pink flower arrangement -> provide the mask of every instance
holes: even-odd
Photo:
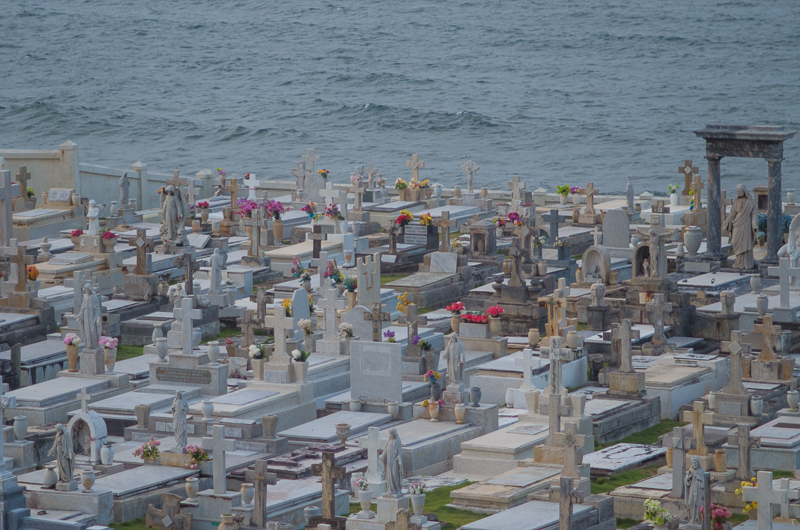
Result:
[[[210,204],[206,201],[201,201],[197,203],[197,208],[204,209],[206,209],[210,207]]]
[[[115,349],[117,346],[119,338],[117,338],[102,336],[99,341],[99,345],[107,349]]]
[[[258,202],[244,198],[236,200],[236,205],[239,209],[242,214],[248,214],[255,210],[259,208]]]
[[[82,229],[76,229],[71,231],[71,237],[77,237],[84,234],[82,233],[84,233]]]
[[[492,306],[487,309],[487,314],[488,314],[492,317],[497,318],[504,313],[504,311],[502,307],[498,305],[494,306]]]
[[[711,512],[711,528],[714,530],[722,530],[725,524],[731,516],[731,512],[726,507],[712,503],[710,504]],[[704,507],[701,507],[700,510],[704,518]]]
[[[109,239],[115,239],[117,236],[111,231],[107,231],[102,234],[102,239],[108,240]]]
[[[488,316],[484,314],[484,315],[473,313],[467,313],[461,316],[462,322],[466,323],[475,324],[484,324],[488,323]]]
[[[263,206],[269,216],[273,217],[274,220],[280,220],[281,215],[284,213],[285,209],[281,202],[276,200],[268,200],[261,205]]]
[[[195,445],[190,444],[185,447],[185,452],[189,455],[190,459],[188,464],[186,464],[186,467],[192,469],[197,469],[200,463],[206,461],[210,461],[210,456],[208,451],[204,450],[201,446]]]
[[[160,451],[158,447],[162,443],[158,440],[155,440],[153,436],[151,436],[149,441],[133,451],[133,455],[140,458],[144,461],[156,462],[160,455]]]
[[[519,213],[515,212],[510,212],[508,215],[508,219],[515,225],[520,225]]]
[[[70,346],[72,345],[77,346],[81,343],[81,340],[77,334],[73,333],[67,333],[64,338],[63,341],[65,345]]]
[[[447,306],[446,305],[446,310],[450,312],[455,315],[460,315],[461,313],[465,308],[464,304],[463,303],[459,301],[460,302],[455,302]]]

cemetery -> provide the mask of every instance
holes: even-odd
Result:
[[[477,157],[451,169],[467,176],[467,188],[444,189],[419,153],[410,155],[391,176],[369,163],[342,177],[323,169],[324,154],[307,147],[281,180],[205,169],[189,177],[175,169],[154,195],[138,180],[147,167],[139,161],[126,170],[93,167],[92,179],[106,178],[98,196],[78,180],[40,192],[41,204],[24,191],[44,180],[34,153],[1,150],[0,227],[0,368],[3,418],[0,529],[83,530],[111,527],[192,530],[282,529],[409,530],[542,530],[800,528],[800,245],[800,209],[781,187],[782,144],[795,134],[780,127],[710,125],[695,131],[697,148],[706,147],[707,174],[688,159],[668,169],[669,195],[629,176],[624,194],[605,194],[600,181],[529,190],[523,176],[483,178]],[[722,157],[764,158],[769,166],[764,188],[753,190],[722,180]]]

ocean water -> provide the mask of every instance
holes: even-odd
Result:
[[[447,185],[466,184],[460,165],[469,158],[481,166],[475,185],[501,189],[514,173],[522,176],[530,188],[594,183],[603,192],[622,191],[626,176],[632,176],[636,190],[666,191],[666,184],[681,181],[676,167],[690,157],[705,175],[704,143],[691,132],[709,123],[782,125],[800,131],[800,3],[795,0],[747,1],[651,1],[412,0],[394,1],[153,0],[119,1],[3,0],[0,12],[0,148],[51,149],[68,139],[79,143],[82,161],[122,168],[139,159],[155,172],[223,167],[230,173],[252,172],[263,178],[286,178],[307,148],[312,146],[335,181],[345,181],[356,164],[375,163],[388,180],[411,175],[404,162],[415,152],[427,163],[423,175]],[[767,162],[756,160],[723,160],[723,187],[766,184]],[[785,144],[784,188],[800,187],[800,135]]]

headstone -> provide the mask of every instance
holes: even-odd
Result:
[[[683,433],[683,427],[674,427],[671,435],[665,436],[664,441],[665,447],[672,448],[672,461],[673,465],[672,480],[672,489],[671,496],[676,499],[681,499],[684,495],[684,483],[686,464],[685,456],[688,451],[694,448],[694,440]]]
[[[226,477],[227,473],[226,462],[226,452],[235,450],[235,444],[233,440],[226,439],[224,433],[225,426],[215,424],[212,428],[212,436],[202,438],[202,445],[203,449],[210,450],[212,454],[213,491],[217,494],[223,494],[227,492],[226,483]]]
[[[603,245],[609,248],[629,248],[630,242],[630,221],[628,216],[622,209],[609,210],[604,216],[602,228],[603,232]]]

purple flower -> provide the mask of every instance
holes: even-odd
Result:
[[[422,338],[418,335],[414,335],[411,341],[411,343],[413,346],[417,346],[421,339]]]
[[[390,330],[388,330],[384,332],[384,337],[387,338],[394,338],[396,333]]]

